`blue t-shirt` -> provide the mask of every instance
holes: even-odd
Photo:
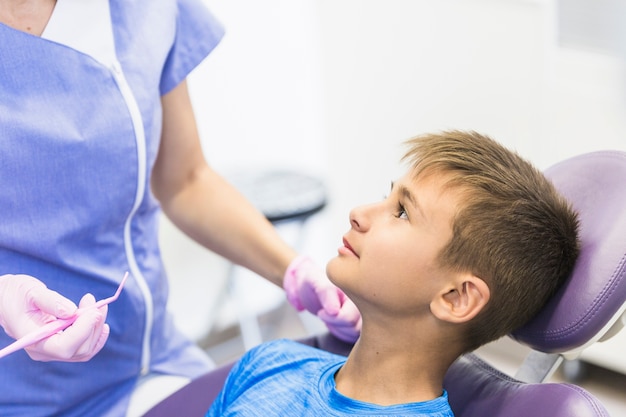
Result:
[[[223,389],[205,417],[248,416],[254,417],[263,416],[352,416],[356,415],[379,416],[453,417],[445,390],[442,396],[429,401],[387,406],[382,406],[351,399],[336,391],[334,376],[347,358],[292,341],[282,339],[261,345],[249,351],[233,368],[226,381]]]

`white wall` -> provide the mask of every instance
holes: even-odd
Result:
[[[312,0],[272,0],[266,1],[236,0],[204,0],[225,27],[226,34],[221,43],[190,77],[191,93],[206,154],[210,163],[220,170],[232,170],[271,166],[287,166],[318,174],[325,169],[321,91],[320,64],[315,13]]]
[[[333,191],[342,212],[364,196],[377,199],[385,192],[401,149],[399,145],[404,138],[420,132],[450,128],[472,129],[487,133],[526,156],[542,168],[574,154],[602,148],[624,148],[626,137],[623,74],[613,58],[575,51],[564,51],[557,48],[554,10],[550,2],[501,0],[443,0],[437,1],[395,0],[383,2],[376,0],[324,1],[321,8],[325,76],[327,139],[337,145],[329,155]]]
[[[207,156],[212,164],[225,171],[247,167],[280,166],[295,167],[322,177],[328,182],[331,203],[328,214],[328,256],[333,256],[339,237],[348,227],[347,212],[355,205],[381,198],[388,190],[389,182],[401,172],[398,163],[403,139],[418,133],[449,128],[474,129],[488,134],[521,153],[542,168],[574,154],[605,148],[626,149],[626,107],[623,62],[615,57],[586,50],[559,47],[556,2],[549,0],[312,0],[204,0],[227,27],[227,35],[215,51],[191,77],[192,95]]]

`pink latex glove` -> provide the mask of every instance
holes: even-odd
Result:
[[[361,321],[360,313],[352,301],[339,288],[332,284],[324,272],[316,266],[311,258],[304,256],[298,256],[288,267],[283,280],[283,286],[290,304],[300,311],[306,310],[320,318],[326,325],[331,333],[338,338],[347,342],[355,342],[360,335]]]
[[[57,318],[71,318],[77,311],[77,307],[73,302],[54,291],[50,290],[40,281],[33,277],[26,275],[5,275],[0,277],[0,324],[8,335],[17,339]],[[104,345],[108,337],[110,329],[105,322],[107,311],[107,305],[98,309],[85,309],[96,302],[92,294],[85,294],[79,303],[79,307],[85,310],[69,328],[29,346],[25,350],[33,360],[46,361],[84,362],[92,358]]]

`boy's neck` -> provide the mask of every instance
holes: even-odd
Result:
[[[341,394],[353,399],[380,405],[388,405],[433,400],[443,394],[443,379],[449,366],[456,356],[440,345],[436,346],[433,340],[403,340],[389,338],[379,334],[374,337],[369,337],[365,328],[343,367],[335,375],[336,388]]]

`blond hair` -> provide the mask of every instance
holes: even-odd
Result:
[[[410,139],[405,143],[410,147],[402,159],[411,162],[416,176],[428,171],[448,173],[447,186],[461,189],[461,202],[452,223],[453,237],[439,254],[440,265],[451,270],[470,272],[484,280],[490,288],[491,296],[486,308],[465,326],[465,350],[469,351],[509,333],[531,319],[545,304],[571,272],[579,252],[577,214],[546,177],[526,160],[488,137],[475,132],[447,131],[439,133],[423,135]]]

